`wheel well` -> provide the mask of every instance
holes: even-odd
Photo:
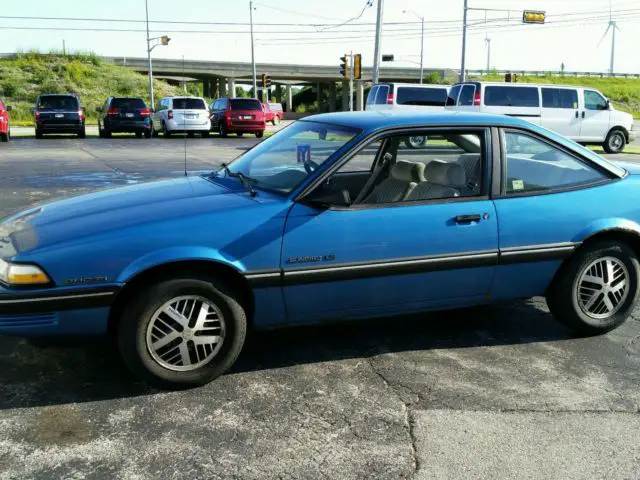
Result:
[[[204,276],[222,280],[229,289],[237,296],[238,300],[245,309],[249,323],[253,320],[254,299],[253,292],[245,277],[233,268],[218,262],[206,261],[177,261],[156,266],[139,273],[129,280],[118,294],[111,308],[108,323],[108,331],[110,336],[116,334],[119,321],[128,302],[142,289],[151,283],[157,283],[161,281],[179,276]]]

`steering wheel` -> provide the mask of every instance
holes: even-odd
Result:
[[[304,168],[307,173],[308,174],[312,174],[319,166],[317,163],[311,160],[306,160],[303,164]]]

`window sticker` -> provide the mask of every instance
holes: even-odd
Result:
[[[523,180],[515,179],[516,180],[512,180],[512,190],[524,190],[524,184]]]
[[[311,148],[310,144],[298,144],[297,147],[297,162],[300,163],[306,163],[310,161],[311,159]]]

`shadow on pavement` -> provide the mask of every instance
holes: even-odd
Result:
[[[526,344],[571,339],[570,332],[559,324],[549,315],[529,302],[510,305],[373,320],[361,321],[338,325],[284,329],[266,332],[251,332],[242,354],[232,372],[236,373],[264,370],[302,364],[373,356],[378,354],[418,350],[453,349],[483,346]],[[24,340],[0,336],[0,409],[19,408],[132,397],[154,394],[159,392],[132,377],[120,358],[114,345],[106,341],[95,341],[78,346],[37,348]]]

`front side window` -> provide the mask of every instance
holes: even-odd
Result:
[[[309,197],[323,203],[345,205],[345,198],[347,205],[383,205],[474,197],[481,195],[485,149],[483,132],[438,131],[434,132],[420,132],[416,135],[428,137],[425,147],[416,148],[411,145],[410,136],[394,135],[369,143],[318,187]]]
[[[475,91],[475,85],[463,85],[458,101],[458,106],[473,106],[473,99]]]
[[[487,106],[529,107],[539,107],[539,96],[537,87],[494,86],[485,86],[484,103]]]
[[[541,89],[542,95],[542,104],[543,108],[553,108],[574,109],[578,109],[578,95],[576,90],[571,89],[549,88],[543,88]]]
[[[240,157],[228,166],[232,174],[241,173],[257,188],[261,187],[287,194],[299,185],[334,154],[352,140],[360,131],[355,129],[317,122],[307,121],[298,121],[267,139]],[[223,170],[219,175],[224,176]]]
[[[585,109],[590,110],[607,110],[607,102],[605,98],[598,92],[589,90],[584,90],[584,97]]]
[[[397,90],[397,94],[396,103],[400,105],[438,106],[444,106],[447,98],[447,91],[445,88],[417,87],[399,87]]]
[[[528,135],[516,132],[505,132],[506,170],[505,190],[507,194],[518,194],[528,192],[542,192],[550,190],[568,188],[595,183],[606,179],[607,177],[594,168],[550,144]]]

